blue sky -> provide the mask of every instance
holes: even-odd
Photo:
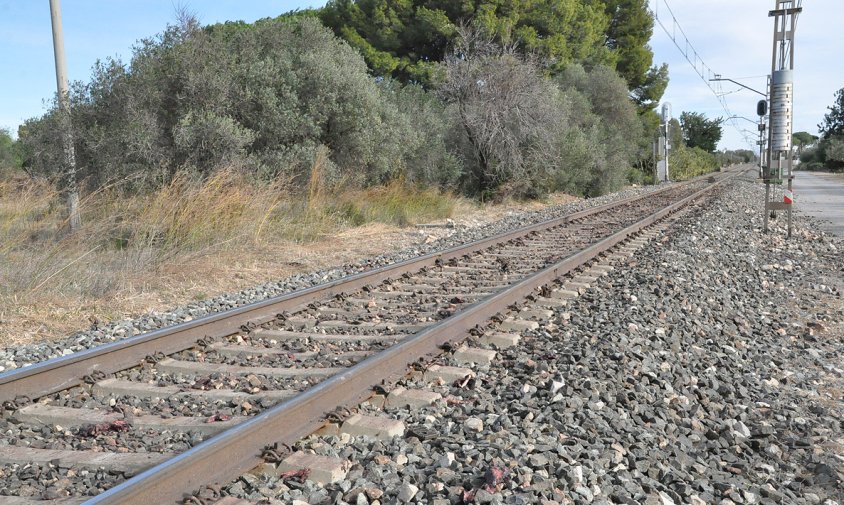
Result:
[[[232,20],[251,21],[295,9],[323,5],[323,0],[61,0],[69,76],[71,80],[86,80],[95,61],[112,55],[127,59],[136,40],[156,34],[175,19],[175,6],[180,4],[195,12],[203,24]],[[774,0],[651,0],[651,6],[668,4],[703,61],[716,73],[739,80],[756,89],[764,88],[766,75],[770,72],[772,24],[766,13],[774,6]],[[44,113],[44,101],[56,93],[48,0],[0,0],[0,126],[14,130],[26,119]],[[795,131],[806,130],[814,133],[836,90],[844,87],[844,67],[841,63],[842,31],[844,16],[841,0],[807,0],[797,26],[795,89]],[[685,110],[702,112],[712,117],[725,115],[718,101],[657,25],[651,44],[655,53],[655,61],[669,63],[671,82],[664,98],[671,102],[676,115]],[[726,95],[732,113],[753,118],[758,96],[745,90]],[[727,124],[720,147],[735,148],[747,147],[740,133]],[[755,131],[755,126],[738,119],[738,125]],[[724,82],[723,91],[733,91],[739,88]]]
[[[771,72],[773,21],[767,13],[775,7],[775,0],[650,0],[651,10],[657,10],[661,17],[667,15],[666,1],[700,57],[714,72],[741,82],[757,90],[765,92],[766,76]],[[844,5],[841,0],[806,0],[803,4],[804,11],[798,19],[796,31],[794,87],[795,91],[794,131],[807,131],[816,135],[818,125],[834,99],[834,92],[844,87],[844,68],[842,54],[844,43]],[[726,115],[717,99],[657,23],[651,43],[656,62],[668,62],[671,82],[663,99],[672,104],[675,118],[682,110],[702,112],[709,117],[722,117]],[[730,110],[735,114],[755,119],[756,102],[762,97],[725,81],[722,86]],[[740,133],[730,124],[724,124],[724,137],[718,147],[737,148],[747,147]],[[743,120],[735,120],[739,128],[748,128],[755,139],[757,132],[755,126]],[[673,24],[663,21],[670,31]]]

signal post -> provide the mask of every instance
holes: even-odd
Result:
[[[778,210],[786,210],[788,225],[788,238],[792,233],[793,172],[792,134],[793,104],[794,38],[797,18],[802,9],[802,0],[776,0],[775,9],[769,12],[769,16],[774,18],[774,30],[772,60],[772,69],[768,95],[770,99],[767,160],[763,173],[765,192],[764,232],[768,233],[768,218]],[[778,188],[782,188],[781,195]]]

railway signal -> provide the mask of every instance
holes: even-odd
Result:
[[[793,155],[792,147],[794,40],[797,19],[802,10],[802,0],[776,0],[775,9],[768,12],[769,16],[774,18],[774,27],[771,78],[769,84],[769,119],[767,161],[763,170],[763,178],[765,186],[764,232],[768,232],[769,211],[772,214],[779,210],[787,211],[787,236],[791,238],[792,230]],[[776,188],[783,188],[783,196],[781,201]]]

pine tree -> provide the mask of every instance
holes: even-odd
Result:
[[[818,125],[819,131],[824,139],[834,136],[844,135],[844,87],[835,92],[836,99],[832,106],[828,107],[829,112],[824,117],[823,123]]]
[[[449,46],[456,40],[459,26],[471,24],[504,45],[516,43],[521,51],[535,54],[541,58],[550,72],[555,73],[571,62],[583,62],[590,65],[605,64],[615,66],[617,58],[614,52],[605,42],[610,20],[602,1],[586,2],[579,0],[331,0],[320,12],[321,20],[338,35],[360,51],[375,74],[381,76],[390,76],[404,82],[430,84],[436,79],[437,63],[443,61]]]

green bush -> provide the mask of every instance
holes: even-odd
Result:
[[[89,83],[74,83],[70,96],[78,178],[89,192],[119,182],[120,191],[135,192],[164,187],[184,172],[208,178],[221,169],[234,169],[259,179],[283,179],[301,190],[311,179],[318,162],[320,183],[332,188],[378,186],[394,181],[495,198],[497,192],[532,198],[557,190],[592,196],[614,190],[631,181],[628,167],[640,162],[648,142],[642,126],[653,117],[639,118],[625,82],[613,69],[572,64],[553,79],[544,74],[540,63],[512,47],[502,47],[476,33],[474,40],[463,40],[442,67],[442,85],[434,91],[371,76],[362,56],[308,14],[261,20],[253,24],[227,23],[201,28],[191,19],[137,44],[128,65],[114,59],[96,63]],[[20,143],[26,169],[36,175],[56,176],[63,159],[55,106],[42,117],[28,120],[20,130]]]
[[[212,112],[198,113],[191,112],[181,119],[175,129],[174,135],[175,153],[178,159],[183,163],[209,173],[215,170],[235,165],[244,158],[247,147],[254,141],[256,134],[228,116],[219,116]]]
[[[392,130],[392,142],[404,148],[404,168],[403,179],[408,183],[447,188],[454,188],[461,175],[464,166],[455,154],[457,144],[454,134],[454,110],[448,106],[434,94],[417,85],[403,85],[396,81],[385,80],[380,84],[384,97],[398,110],[397,127]]]
[[[567,168],[580,173],[573,174],[566,186],[560,188],[574,193],[595,196],[616,190],[628,182],[628,168],[634,165],[642,149],[649,146],[644,132],[642,119],[638,116],[635,106],[629,98],[629,92],[625,81],[614,71],[606,67],[598,66],[588,70],[577,64],[569,65],[555,80],[569,98],[570,110],[566,115],[577,131],[565,133],[565,158],[572,161]]]
[[[10,132],[6,129],[0,128],[0,173],[7,171],[20,168],[21,164],[20,147],[18,143],[12,139]]]
[[[380,183],[399,176],[435,182],[449,182],[460,169],[454,158],[442,154],[445,141],[445,110],[422,91],[395,87],[388,92],[371,77],[361,55],[311,17],[264,19],[253,24],[229,23],[200,29],[193,23],[167,29],[163,34],[140,42],[128,66],[112,60],[96,65],[90,82],[74,86],[72,95],[74,131],[80,177],[95,188],[112,179],[139,178],[158,187],[188,167],[206,175],[223,166],[244,167],[265,178],[281,175],[305,183],[318,146],[330,146],[327,176],[331,181],[358,184]],[[52,175],[60,159],[53,111],[27,123],[22,139],[31,152],[28,162],[36,172]]]
[[[831,136],[826,139],[825,152],[827,162],[826,165],[833,172],[844,171],[844,136]]]
[[[800,163],[799,168],[802,170],[828,170],[834,172],[844,171],[844,136],[833,135],[829,135],[818,142],[816,146],[804,149],[800,156]]]
[[[719,166],[715,156],[698,147],[690,148],[682,146],[671,151],[669,159],[669,175],[672,180],[679,181],[688,179],[718,170]]]

